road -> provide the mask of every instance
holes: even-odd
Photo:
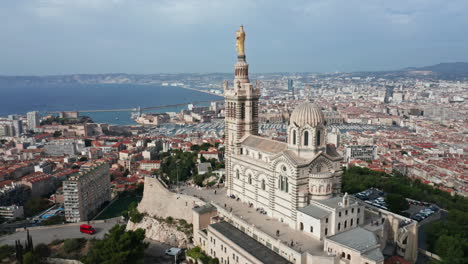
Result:
[[[114,226],[117,222],[115,219],[106,223],[96,223],[91,225],[96,229],[97,233],[93,235],[84,234],[79,231],[79,225],[74,224],[70,224],[39,229],[32,229],[29,231],[35,245],[42,243],[48,244],[57,239],[80,238],[96,238],[100,239],[104,237],[104,234]],[[172,246],[147,239],[146,242],[149,242],[149,246],[145,252],[145,256],[144,263],[151,263],[170,264],[174,263],[174,257],[166,256],[164,252]],[[27,231],[23,230],[18,232],[0,237],[0,245],[8,244],[10,245],[14,245],[15,241],[19,239],[23,244],[26,239]]]
[[[42,243],[48,244],[57,239],[78,238],[89,238],[93,237],[98,238],[103,238],[104,234],[109,230],[117,223],[115,219],[106,223],[100,223],[92,224],[95,229],[96,229],[97,233],[93,235],[84,234],[79,231],[79,225],[73,224],[68,224],[59,226],[49,227],[44,227],[44,229],[34,229],[34,228],[29,231],[35,245]],[[5,244],[14,245],[15,241],[19,239],[23,242],[26,238],[26,230],[22,231],[0,237],[0,244]]]

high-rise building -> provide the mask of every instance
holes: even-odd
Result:
[[[12,136],[14,132],[13,130],[12,132],[13,129],[11,125],[7,124],[0,124],[0,136],[6,136],[4,137]]]
[[[21,120],[12,120],[12,125],[14,129],[14,136],[21,136],[19,135],[23,134],[23,124]]]
[[[102,204],[111,199],[110,177],[109,170],[109,165],[105,162],[100,161],[88,165],[84,164],[78,173],[69,177],[66,181],[63,182],[64,203],[65,209],[65,219],[69,222],[77,222],[90,220],[98,211]]]
[[[39,113],[37,111],[27,112],[27,121],[28,129],[30,130],[34,130],[38,125],[39,127]]]
[[[293,84],[293,80],[292,79],[288,79],[288,91],[293,91],[294,87]]]

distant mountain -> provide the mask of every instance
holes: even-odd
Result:
[[[430,71],[435,73],[456,74],[464,74],[468,75],[468,62],[454,62],[452,63],[440,63],[435,65],[420,67],[410,67],[403,70],[404,71]]]

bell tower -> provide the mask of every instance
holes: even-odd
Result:
[[[231,160],[233,156],[241,154],[240,139],[246,135],[258,135],[258,103],[260,95],[260,90],[258,86],[254,87],[250,82],[248,74],[248,70],[249,66],[246,61],[244,46],[245,33],[242,25],[237,32],[236,46],[237,50],[237,61],[235,65],[234,79],[232,87],[226,80],[224,84],[225,110],[225,142],[226,164],[226,177],[229,196],[233,187],[232,182],[233,173]]]

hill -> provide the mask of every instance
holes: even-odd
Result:
[[[403,70],[405,71],[430,71],[436,73],[457,74],[467,74],[468,76],[468,62],[454,62],[452,63],[440,63],[435,65],[420,67],[410,67]]]

